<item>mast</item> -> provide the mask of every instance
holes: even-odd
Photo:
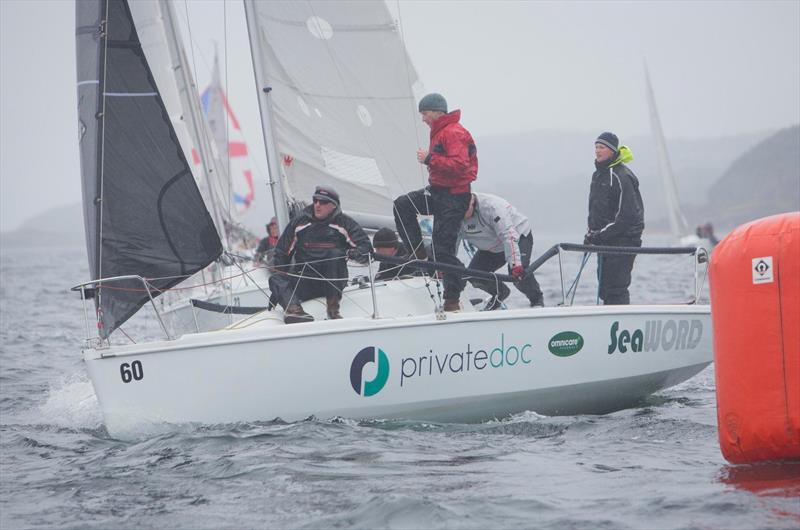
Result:
[[[670,162],[655,99],[647,65],[644,66],[647,90],[647,95],[652,133],[655,141],[658,166],[664,189],[668,216],[673,235],[677,238],[690,234],[688,223],[681,209],[676,183]]]
[[[228,181],[224,168],[218,167],[210,145],[209,133],[204,120],[197,95],[198,91],[189,67],[185,50],[179,35],[176,19],[172,2],[165,0],[160,0],[159,7],[165,22],[164,26],[171,57],[177,62],[172,67],[181,97],[183,110],[188,114],[192,135],[196,145],[203,169],[203,179],[208,190],[211,213],[221,239],[227,247],[231,247],[226,228],[225,216],[221,210],[221,202],[215,186],[215,181],[221,184]]]
[[[271,92],[271,87],[264,86],[265,74],[262,68],[263,60],[262,51],[258,42],[259,34],[254,9],[253,0],[244,0],[244,5],[247,23],[257,94],[260,110],[262,128],[267,158],[270,190],[274,208],[280,231],[284,229],[289,223],[289,217],[288,206],[275,144],[275,136],[271,118],[272,113]]]

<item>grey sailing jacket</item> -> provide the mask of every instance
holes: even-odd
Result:
[[[466,240],[480,250],[496,253],[504,252],[507,262],[510,266],[521,265],[519,242],[520,237],[531,234],[531,228],[529,220],[504,199],[495,195],[483,193],[473,193],[476,197],[475,209],[472,217],[462,221],[459,233],[459,241]]]

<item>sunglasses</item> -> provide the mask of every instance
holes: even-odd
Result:
[[[332,202],[327,200],[317,198],[313,198],[313,203],[318,203],[324,205],[328,204],[332,204]]]

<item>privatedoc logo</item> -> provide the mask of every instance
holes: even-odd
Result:
[[[373,346],[368,346],[359,351],[352,361],[350,369],[350,379],[351,385],[356,393],[365,397],[373,396],[382,390],[388,380],[390,369],[388,357],[381,349]],[[366,364],[377,362],[377,373],[372,380],[366,381],[362,381],[362,373]],[[362,382],[363,382],[363,393],[362,390]]]
[[[584,344],[584,340],[582,336],[576,332],[570,331],[564,331],[553,336],[548,343],[548,348],[551,353],[560,357],[566,357],[571,356],[579,352],[582,348]]]

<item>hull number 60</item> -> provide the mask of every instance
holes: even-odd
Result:
[[[121,363],[120,370],[121,378],[123,383],[129,383],[132,381],[139,381],[143,379],[143,369],[141,361],[136,360],[130,363]]]

